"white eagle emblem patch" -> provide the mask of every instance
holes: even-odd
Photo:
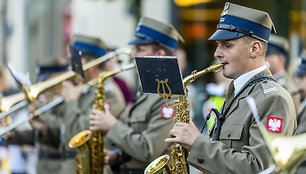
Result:
[[[282,120],[283,120],[282,118],[274,117],[268,117],[267,124],[267,130],[271,132],[278,133],[282,132],[281,131],[282,125]]]
[[[163,105],[161,111],[162,109],[162,117],[168,119],[172,118],[174,114],[174,107],[173,107],[169,105],[168,107],[165,105]]]
[[[110,103],[106,102],[104,102],[104,108],[107,110],[109,110],[111,106]]]

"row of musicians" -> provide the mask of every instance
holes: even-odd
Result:
[[[225,65],[223,69],[224,76],[233,80],[235,97],[227,100],[222,112],[225,118],[219,131],[215,123],[209,135],[211,139],[200,135],[192,121],[188,124],[174,124],[172,119],[175,111],[169,112],[168,108],[164,107],[164,101],[158,95],[146,94],[140,94],[132,105],[125,105],[124,98],[117,83],[111,77],[105,83],[106,102],[110,108],[104,112],[92,109],[95,96],[95,88],[93,87],[85,91],[74,87],[73,83],[67,82],[62,84],[61,94],[65,99],[65,103],[38,118],[31,120],[34,130],[29,132],[22,132],[14,131],[12,136],[8,136],[7,143],[34,142],[34,136],[40,144],[40,152],[37,173],[75,173],[75,159],[76,151],[68,147],[69,140],[80,131],[88,129],[106,132],[105,138],[109,166],[105,167],[105,172],[116,173],[143,173],[145,167],[152,161],[162,154],[170,154],[170,144],[165,142],[165,138],[172,137],[166,142],[178,142],[190,151],[188,161],[196,167],[205,173],[232,173],[261,171],[268,167],[272,159],[258,130],[255,125],[255,121],[243,103],[239,106],[240,99],[247,93],[254,96],[257,103],[271,102],[259,110],[263,121],[267,126],[267,131],[289,135],[295,135],[297,126],[294,105],[288,92],[273,81],[271,73],[263,63],[265,59],[265,54],[260,54],[269,37],[270,33],[266,36],[256,32],[251,32],[253,28],[240,29],[239,27],[228,27],[223,21],[229,21],[230,26],[235,26],[242,22],[259,25],[259,30],[266,32],[266,25],[271,33],[275,30],[273,24],[267,13],[230,3],[226,3],[217,31],[209,40],[217,40],[218,46],[214,55]],[[171,25],[165,24],[150,18],[144,17],[139,21],[135,36],[129,43],[136,46],[132,57],[139,56],[169,56],[174,55],[174,51],[178,42],[184,40]],[[87,62],[106,53],[104,45],[99,39],[79,35],[74,37],[71,44],[82,52],[82,61]],[[235,66],[234,59],[238,59],[231,50],[241,49],[246,48],[242,53],[249,51],[251,53],[238,55],[246,61],[239,61],[245,66],[240,66],[231,71],[229,66]],[[86,72],[87,81],[98,77],[99,74],[107,69],[105,64],[104,67],[93,68]],[[305,78],[305,63],[304,59],[296,72],[296,76],[301,79]],[[243,76],[247,85],[239,92],[239,83],[243,82],[238,77]],[[272,54],[279,48],[283,52],[282,44],[276,44],[276,49],[267,53]],[[252,44],[251,50],[247,47],[236,47],[240,44]],[[240,113],[236,118],[230,116]],[[278,124],[272,124],[273,121],[282,123]],[[173,105],[173,97],[169,103]],[[302,115],[298,120],[303,121]],[[221,168],[220,163],[226,164]],[[253,19],[254,15],[260,18]],[[187,134],[178,134],[182,131]],[[216,131],[221,133],[216,136]],[[298,130],[300,134],[304,130]],[[241,18],[232,17],[237,15]],[[302,110],[305,112],[305,105]],[[243,112],[246,116],[241,116]],[[262,18],[266,20],[258,20]],[[248,70],[244,69],[248,66]]]

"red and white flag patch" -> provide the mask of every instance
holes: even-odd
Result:
[[[271,132],[278,133],[282,132],[281,131],[283,118],[274,117],[270,117],[269,115],[267,122],[267,130]]]
[[[173,117],[174,113],[174,107],[173,107],[169,105],[168,107],[165,105],[163,105],[161,109],[162,113],[162,117],[166,119],[171,119]]]
[[[106,102],[104,102],[104,106],[105,110],[109,110],[111,106],[110,103]]]

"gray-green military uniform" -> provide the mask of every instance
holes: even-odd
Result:
[[[268,126],[267,122],[269,117],[275,117],[282,120],[282,124],[280,134],[289,135],[294,135],[297,126],[294,106],[291,97],[285,89],[275,82],[270,80],[262,80],[247,87],[234,101],[224,116],[225,120],[223,122],[219,136],[220,140],[216,141],[216,134],[217,130],[216,122],[210,132],[208,137],[202,135],[198,137],[192,146],[188,160],[191,164],[205,173],[256,173],[269,167],[272,162],[272,158],[267,148],[252,114],[246,102],[245,98],[248,96],[254,97],[260,118],[263,124]],[[257,77],[260,75],[271,76],[271,73],[267,69],[252,78]],[[224,112],[228,108],[223,108]]]
[[[172,108],[173,112],[171,116],[167,114],[170,117],[165,116],[165,110],[163,106],[165,102],[158,94],[142,94],[131,109],[128,116],[128,125],[123,124],[122,122],[118,122],[110,129],[106,135],[107,140],[112,144],[129,156],[130,158],[123,161],[121,173],[127,173],[131,174],[138,173],[144,173],[144,170],[151,161],[164,154],[170,154],[170,144],[165,143],[165,138],[169,137],[169,131],[175,125],[172,118],[174,113],[174,108]],[[152,46],[152,50],[153,56],[157,51],[154,50],[154,45],[160,47],[159,49],[165,51],[166,56],[171,56],[171,52],[175,50],[178,42],[183,40],[182,36],[178,33],[172,25],[166,24],[151,18],[145,17],[141,17],[138,23],[134,38],[128,43],[131,45],[147,45]],[[170,105],[173,104],[174,97],[168,101]],[[155,83],[156,79],[154,79],[151,83]]]
[[[130,160],[123,163],[123,168],[127,170],[130,169],[143,169],[152,161],[158,157],[164,154],[170,154],[170,148],[169,144],[165,143],[164,139],[168,137],[168,133],[174,124],[172,119],[167,119],[162,117],[162,106],[166,103],[159,95],[149,94],[142,94],[131,109],[128,118],[128,125],[125,124],[119,121],[107,132],[106,137],[106,141],[108,141],[115,146],[131,157]],[[173,104],[173,100],[169,102]]]
[[[192,145],[187,161],[191,164],[205,173],[223,173],[228,174],[233,173],[237,174],[242,173],[257,173],[269,167],[273,164],[272,157],[260,132],[258,126],[246,101],[246,97],[250,96],[254,98],[261,122],[266,126],[267,130],[276,134],[281,134],[290,136],[295,134],[297,125],[296,120],[296,114],[293,102],[289,93],[272,79],[272,75],[267,67],[262,66],[250,65],[255,70],[246,72],[232,81],[229,87],[227,95],[227,100],[220,111],[221,113],[209,133],[209,137],[202,135],[199,136]],[[271,19],[268,13],[254,9],[227,2],[225,5],[216,31],[208,40],[221,41],[219,42],[237,39],[244,37],[251,37],[257,40],[249,42],[249,46],[257,41],[262,41],[261,46],[262,48],[268,41],[271,33],[275,33],[275,28]],[[255,56],[249,55],[245,55],[246,62],[253,63],[248,59],[258,59],[254,62],[260,63],[264,60],[263,53],[264,49],[259,49]],[[218,58],[222,61],[226,61],[228,57],[221,54]],[[238,59],[237,54],[229,55],[230,59]],[[230,87],[237,85],[236,91]],[[236,94],[231,100],[231,94]],[[239,85],[243,85],[241,89]],[[229,48],[232,52],[232,47]],[[234,47],[233,50],[237,51]]]
[[[96,87],[91,87],[88,92],[80,97],[78,101],[69,101],[63,106],[61,115],[63,115],[63,122],[65,126],[65,131],[63,140],[65,148],[68,152],[69,151],[73,150],[68,147],[68,144],[71,138],[78,133],[84,130],[89,130],[89,114],[93,107],[95,97]],[[110,105],[110,111],[112,114],[117,116],[123,109],[125,104],[123,96],[119,88],[112,79],[106,79],[104,84],[105,90],[106,100]],[[65,160],[63,164],[62,173],[75,173],[76,169],[75,168],[75,158]]]
[[[48,126],[46,130],[48,137],[43,135],[37,130],[31,129],[33,130],[19,131],[15,131],[13,136],[9,137],[6,142],[8,144],[19,144],[21,145],[26,144],[36,146],[34,145],[39,145],[39,151],[38,155],[39,159],[37,163],[37,168],[36,172],[40,174],[46,173],[51,174],[58,174],[61,168],[62,161],[60,160],[62,155],[58,148],[59,142],[58,138],[59,134],[59,129],[54,130],[51,128],[60,124],[60,120],[55,116],[58,107],[55,108],[44,113],[43,118]]]
[[[76,170],[74,157],[77,154],[75,149],[73,150],[68,147],[68,143],[72,136],[85,129],[89,129],[89,113],[91,110],[94,102],[96,87],[91,87],[83,93],[78,101],[74,101],[68,102],[53,109],[43,115],[46,121],[47,127],[47,131],[45,135],[38,133],[37,140],[40,146],[39,159],[37,167],[37,173],[41,174],[45,173],[64,174],[75,174]],[[111,78],[105,81],[105,89],[106,100],[110,105],[110,111],[114,114],[118,114],[124,107],[124,100],[121,91]],[[34,145],[35,139],[35,131],[33,130],[21,132],[17,131],[13,137],[9,138],[7,142],[9,144],[30,144]],[[70,124],[71,128],[68,127],[63,123]]]

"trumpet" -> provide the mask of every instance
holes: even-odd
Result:
[[[16,95],[3,98],[1,98],[0,104],[1,112],[0,119],[10,114],[23,107],[28,104],[27,103],[23,101],[25,100],[29,103],[31,103],[41,94],[47,90],[57,85],[66,80],[68,80],[76,76],[76,72],[71,71],[63,73],[63,74],[51,79],[31,85],[28,86],[20,84],[22,92],[17,94]],[[131,54],[131,49],[127,48],[120,48],[88,63],[83,66],[83,70],[85,71],[93,67],[103,63],[112,58],[119,55],[125,54],[130,56]],[[17,106],[11,111],[10,112],[10,108],[20,102],[23,102]]]

